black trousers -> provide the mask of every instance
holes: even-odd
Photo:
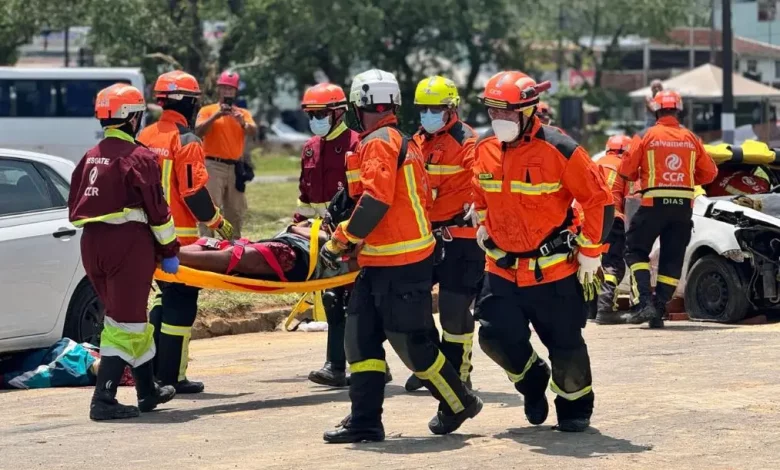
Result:
[[[477,303],[475,317],[480,323],[479,338],[480,347],[491,359],[504,369],[517,390],[524,395],[526,400],[535,401],[543,396],[552,374],[551,389],[558,395],[555,400],[556,409],[559,420],[566,419],[590,418],[593,409],[594,395],[592,389],[592,379],[588,350],[582,335],[582,329],[586,325],[588,309],[583,297],[582,288],[575,275],[556,281],[535,286],[519,287],[514,283],[492,273],[486,273],[483,289]],[[534,328],[539,338],[548,349],[552,372],[543,359],[538,356],[530,342],[531,332],[529,322]]]
[[[478,246],[475,239],[454,238],[448,242],[437,240],[437,249],[443,250],[443,259],[433,268],[433,283],[439,285],[439,313],[442,330],[441,339],[435,327],[431,330],[431,337],[441,349],[447,359],[457,371],[462,381],[467,381],[473,368],[471,362],[475,324],[470,308],[478,293],[484,273],[485,263],[485,254]]]
[[[440,403],[439,409],[448,413],[458,413],[471,404],[473,398],[460,380],[457,372],[429,337],[433,324],[431,297],[433,258],[409,265],[394,267],[366,267],[361,270],[351,294],[347,311],[346,338],[346,352],[351,371],[350,394],[352,405],[351,423],[355,427],[377,426],[381,421],[384,392],[386,365],[383,344],[387,339],[405,365],[419,377],[425,386]]]
[[[181,284],[162,282],[157,281],[160,291],[157,295],[152,309],[149,316],[150,321],[155,327],[154,337],[157,351],[154,361],[154,368],[157,379],[161,381],[163,385],[172,385],[186,378],[189,356],[189,346],[192,328],[197,314],[199,289]]]
[[[692,210],[689,199],[656,198],[653,206],[641,206],[632,218],[626,236],[626,253],[625,258],[631,272],[632,288],[642,307],[653,301],[649,256],[656,238],[660,237],[660,252],[655,301],[658,307],[663,308],[672,298],[680,279],[686,249],[690,241],[692,228]],[[673,205],[665,202],[676,201]]]
[[[624,259],[625,245],[625,225],[622,219],[616,218],[605,242],[609,244],[609,251],[602,255],[602,268],[604,272],[604,280],[597,301],[597,311],[602,312],[614,312],[617,308],[617,288],[625,275],[626,269],[626,264]]]
[[[346,370],[345,338],[346,316],[346,307],[348,303],[350,288],[344,286],[326,290],[323,294],[323,304],[325,311],[328,325],[326,355],[326,361],[330,362],[334,369],[343,371]]]

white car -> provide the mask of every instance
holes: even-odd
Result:
[[[64,336],[79,342],[83,341],[98,344],[103,321],[104,310],[84,272],[80,257],[80,243],[81,231],[69,223],[67,204],[71,175],[76,164],[62,158],[25,151],[0,149],[0,300],[0,353],[44,347],[48,347]]]

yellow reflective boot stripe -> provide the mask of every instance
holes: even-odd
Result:
[[[635,272],[641,270],[650,270],[650,264],[646,262],[638,262],[640,263],[635,263],[630,266],[631,292],[635,299],[639,299],[640,295],[639,296],[638,284],[635,277]]]
[[[502,180],[479,180],[480,187],[486,192],[501,192],[502,186]]]
[[[357,362],[348,365],[351,373],[369,372],[377,372],[386,373],[387,369],[387,365],[384,360],[376,359],[369,359]]]
[[[166,202],[170,205],[171,197],[171,191],[170,193],[173,162],[173,161],[169,159],[163,159],[162,166],[162,182],[164,194]]]
[[[630,270],[633,272],[640,270],[650,270],[650,264],[647,262],[637,262],[639,263],[635,263],[630,266]]]
[[[171,217],[166,223],[158,226],[151,226],[154,235],[157,240],[161,245],[165,245],[170,243],[176,240],[175,228]]]
[[[428,232],[428,224],[426,219],[426,215],[417,192],[417,183],[412,165],[403,165],[408,195],[418,227],[420,236],[425,236]]]
[[[350,184],[355,183],[360,181],[360,171],[361,170],[358,169],[354,170],[348,170],[346,173],[347,180],[348,184]]]
[[[679,283],[679,280],[668,276],[662,275],[658,275],[657,277],[657,281],[661,283],[676,287]]]
[[[652,187],[655,186],[655,172],[654,151],[650,149],[647,153],[647,159],[648,167],[647,165],[648,175],[648,187]]]
[[[575,392],[570,393],[563,391],[554,381],[550,381],[550,389],[556,394],[561,397],[567,399],[565,400],[573,401],[583,397],[592,391],[592,386],[587,386],[580,390]]]
[[[618,281],[616,276],[612,274],[604,273],[604,278],[605,282],[611,283],[615,285],[617,285]]]
[[[439,351],[437,358],[431,366],[426,371],[413,373],[422,380],[429,380],[441,395],[452,411],[454,413],[458,413],[464,410],[464,406],[460,400],[456,395],[450,386],[441,375],[440,371],[446,362],[445,356]]]
[[[457,343],[462,344],[463,351],[461,364],[459,374],[461,381],[465,382],[469,377],[471,366],[471,354],[473,347],[473,341],[474,333],[469,333],[458,335],[449,333],[445,330],[443,330],[443,341],[451,343]]]
[[[162,323],[161,326],[161,334],[172,336],[182,337],[182,342],[181,355],[179,359],[179,369],[178,380],[181,381],[186,378],[186,371],[188,366],[189,352],[189,340],[190,342],[192,328],[185,326],[178,326]]]
[[[429,164],[426,168],[427,172],[431,175],[436,176],[448,176],[457,174],[466,171],[461,166],[455,165],[435,165]]]
[[[532,353],[526,364],[520,374],[515,374],[509,371],[505,371],[512,382],[515,383],[522,381],[525,376],[530,369],[537,360],[538,356],[536,352],[532,350]]]
[[[510,186],[510,191],[513,193],[518,193],[530,195],[539,195],[553,193],[559,191],[562,187],[561,182],[553,183],[532,184],[521,181],[511,181]]]

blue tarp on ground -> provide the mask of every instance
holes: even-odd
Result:
[[[96,359],[89,351],[95,347],[87,343],[79,344],[65,337],[49,348],[31,351],[14,360],[14,364],[9,364],[13,371],[2,375],[3,388],[29,389],[40,388],[94,385],[95,377],[90,370]]]

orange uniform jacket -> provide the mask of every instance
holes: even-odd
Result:
[[[443,129],[432,135],[421,130],[412,137],[421,149],[433,194],[433,205],[429,215],[432,222],[444,222],[452,220],[455,216],[464,214],[464,204],[471,204],[474,199],[471,182],[474,159],[474,147],[477,135],[472,128],[454,116]],[[457,238],[476,238],[476,227],[458,227],[454,225],[448,225],[450,234]]]
[[[678,120],[670,115],[659,118],[657,124],[648,129],[643,137],[635,136],[632,142],[627,156],[623,158],[618,173],[629,182],[641,178],[642,206],[652,206],[655,198],[686,200],[691,204],[694,197],[694,186],[707,184],[714,180],[717,173],[717,166],[705,150],[697,136],[680,125]]]
[[[206,187],[208,176],[204,161],[205,157],[201,141],[188,126],[187,121],[180,113],[165,109],[159,121],[143,129],[137,139],[157,154],[162,172],[162,182],[166,200],[170,206],[178,239],[182,245],[191,244],[198,240],[198,222],[203,222],[213,228],[221,219],[220,213],[214,206]]]
[[[556,281],[572,275],[578,268],[576,258],[563,253],[535,259],[518,259],[514,267],[505,269],[495,263],[507,252],[523,252],[535,250],[564,224],[575,199],[582,209],[582,229],[577,239],[582,254],[595,257],[601,254],[601,244],[609,229],[604,227],[606,207],[612,206],[612,196],[600,171],[584,150],[571,138],[535,120],[531,130],[517,143],[510,145],[501,144],[491,133],[477,140],[475,163],[473,170],[477,209],[490,237],[498,249],[488,250],[486,258],[487,271],[523,286],[527,286]],[[537,282],[535,272],[539,268],[544,279]],[[611,214],[607,219],[611,223]]]
[[[412,140],[408,141],[406,157],[399,169],[398,162],[403,136],[394,126],[398,120],[392,115],[379,123],[381,127],[372,132],[361,134],[361,141],[354,152],[348,153],[346,157],[347,175],[350,196],[358,199],[356,208],[348,221],[342,223],[339,228],[351,243],[364,243],[358,258],[359,266],[396,266],[412,264],[423,260],[432,254],[435,243],[428,214],[431,200],[431,192],[421,153],[418,147]]]
[[[626,197],[630,196],[631,185],[626,181],[620,177],[618,172],[621,162],[621,157],[613,153],[608,153],[596,162],[601,169],[604,177],[612,193],[613,201],[615,208],[615,217],[621,218],[625,223],[624,206]]]

